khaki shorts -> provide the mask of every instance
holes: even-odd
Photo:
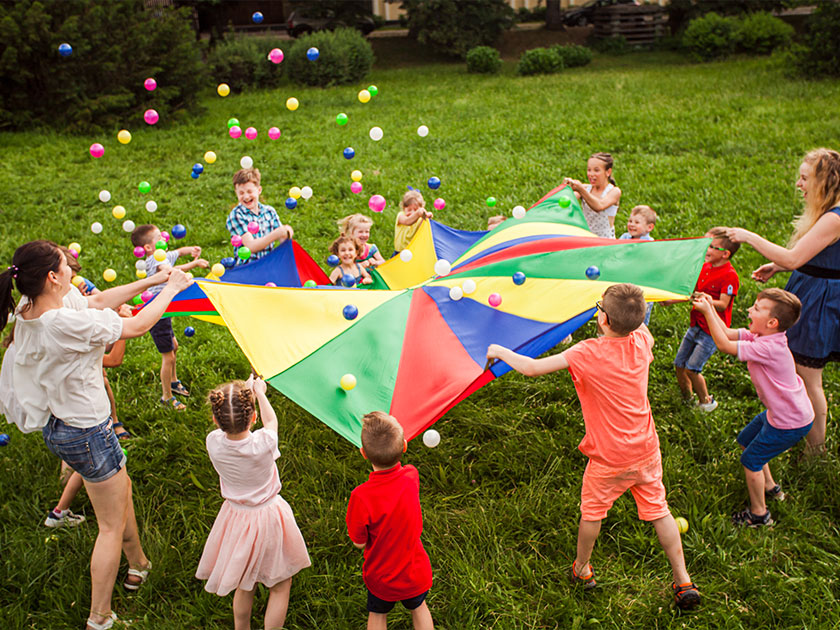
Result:
[[[662,480],[661,454],[657,452],[655,456],[626,468],[615,468],[589,460],[584,473],[581,494],[581,512],[583,520],[592,521],[602,520],[617,499],[629,489],[635,499],[639,518],[644,521],[657,520],[670,514],[666,498],[666,493]]]

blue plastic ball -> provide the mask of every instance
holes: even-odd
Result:
[[[306,55],[308,59],[308,60],[313,61],[317,60],[319,57],[319,53],[320,55],[318,48],[314,47],[310,47],[307,51]]]
[[[200,175],[200,173],[195,171],[191,171],[191,174],[190,174],[193,179],[198,179]]]
[[[220,260],[221,264],[227,269],[233,268],[235,265],[235,258],[231,257],[225,257]]]
[[[291,210],[296,208],[297,204],[297,200],[296,199],[292,197],[288,197],[285,201],[285,205],[287,209]]]
[[[335,267],[339,265],[340,264],[340,260],[338,256],[334,254],[332,254],[328,256],[326,260],[327,264],[331,267]]]
[[[431,176],[433,177],[430,177],[427,183],[428,183],[428,187],[433,190],[437,190],[441,185],[441,179],[435,176]]]
[[[600,276],[600,271],[598,267],[593,265],[588,267],[585,272],[587,278],[591,280],[597,280]]]
[[[351,159],[355,156],[355,152],[353,148],[349,147],[348,147],[343,150],[343,155],[345,159]]]
[[[522,271],[518,271],[513,274],[512,279],[515,285],[520,285],[525,284],[526,276]]]
[[[186,235],[186,229],[184,225],[180,224],[176,224],[171,228],[170,233],[175,239],[183,239]]]
[[[343,315],[347,320],[351,320],[355,319],[358,315],[358,308],[354,305],[350,304],[343,307]]]
[[[194,336],[196,331],[194,327],[189,326],[184,329],[184,333],[186,337],[192,337]]]
[[[10,442],[10,437],[8,434],[4,433],[0,433],[0,446],[5,446],[9,444]]]
[[[264,16],[261,12],[257,11],[252,14],[252,20],[255,24],[259,24],[263,22],[264,20]]]
[[[63,43],[59,45],[58,50],[61,56],[66,57],[72,54],[73,50],[71,45],[68,43]]]
[[[356,279],[353,275],[349,274],[344,274],[342,278],[342,284],[346,287],[353,287],[356,283]]]
[[[192,171],[197,173],[199,174],[203,173],[204,169],[204,166],[200,163],[195,163],[192,168]]]

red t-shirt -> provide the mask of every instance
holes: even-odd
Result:
[[[419,498],[419,476],[415,467],[399,464],[387,470],[370,472],[369,480],[354,489],[349,500],[346,521],[349,536],[354,543],[365,544],[364,554],[363,579],[370,592],[380,599],[391,602],[412,598],[430,590],[432,583],[432,572],[429,559],[420,539],[422,531],[422,516]]]
[[[695,289],[697,291],[706,293],[716,300],[723,294],[729,295],[731,299],[724,312],[716,311],[728,328],[731,324],[731,316],[734,300],[739,288],[739,276],[729,261],[717,267],[712,267],[710,263],[704,263],[701,270]],[[710,333],[705,317],[699,311],[692,309],[690,316],[690,326],[699,326],[705,333]]]

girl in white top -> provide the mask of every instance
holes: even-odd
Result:
[[[118,340],[142,336],[161,316],[173,297],[191,284],[183,272],[161,272],[149,278],[87,297],[82,296],[71,284],[71,271],[61,250],[52,242],[40,240],[21,245],[14,253],[12,263],[0,276],[0,330],[7,324],[9,314],[15,307],[12,291],[14,284],[23,297],[15,317],[15,340],[16,352],[13,374],[14,391],[27,429],[41,428],[45,442],[52,452],[80,473],[96,515],[99,529],[91,560],[91,603],[87,630],[107,630],[113,626],[117,615],[111,611],[111,596],[119,567],[121,550],[125,552],[130,568],[123,587],[136,591],[146,578],[151,564],[141,548],[134,512],[130,481],[125,468],[125,457],[110,424],[110,404],[104,388],[102,373],[102,358],[106,346]],[[168,279],[167,284],[156,300],[133,318],[123,319],[113,310],[136,294]]]
[[[280,495],[281,484],[275,461],[279,456],[277,418],[266,396],[266,382],[252,377],[247,382],[237,381],[219,386],[208,395],[217,429],[207,435],[206,445],[211,461],[220,478],[221,494],[225,499],[208,537],[196,574],[197,578],[207,580],[204,590],[224,596],[235,590],[233,601],[235,630],[250,628],[251,614],[257,582],[270,588],[264,626],[268,630],[283,627],[287,612],[292,576],[311,564],[304,541],[289,505]],[[256,419],[255,398],[259,405],[263,428],[252,432]]]
[[[613,159],[609,153],[594,153],[589,159],[587,165],[587,176],[590,184],[582,184],[579,180],[564,178],[564,184],[571,186],[576,195],[580,199],[584,216],[591,232],[602,238],[615,238],[614,224],[622,191],[616,185],[612,177]]]

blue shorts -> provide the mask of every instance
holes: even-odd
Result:
[[[741,456],[740,460],[744,467],[753,472],[759,472],[767,462],[791,448],[810,431],[813,422],[803,427],[785,430],[772,427],[767,420],[767,411],[765,410],[754,418],[739,434],[737,438],[738,443],[745,448]]]
[[[382,614],[386,614],[392,610],[396,603],[383,600],[377,597],[368,590],[367,608],[368,612]],[[407,610],[413,610],[419,607],[425,601],[428,591],[411,598],[400,601]]]
[[[112,428],[110,417],[99,425],[84,429],[73,427],[51,415],[47,424],[42,430],[44,441],[51,451],[89,482],[98,482],[105,481],[119,472],[126,465],[126,457]]]
[[[674,361],[675,367],[688,369],[699,374],[716,349],[716,346],[712,337],[698,326],[691,326],[686,333],[683,338]]]
[[[150,334],[155,345],[160,354],[164,354],[175,350],[174,331],[173,333],[172,321],[170,317],[166,317],[160,319],[150,330]]]

